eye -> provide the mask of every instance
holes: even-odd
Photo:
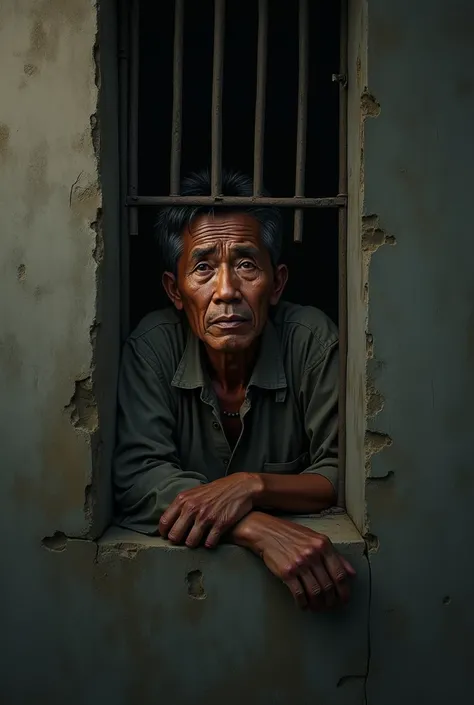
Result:
[[[239,268],[242,268],[246,270],[252,270],[256,268],[254,263],[250,261],[246,260],[247,261],[244,261],[239,264]]]
[[[210,270],[211,269],[208,263],[204,262],[201,262],[196,266],[195,271],[200,272],[206,272]]]

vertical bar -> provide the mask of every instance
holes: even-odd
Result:
[[[345,507],[346,442],[346,393],[347,371],[348,332],[347,309],[347,204],[339,208],[338,217],[339,284],[339,336],[340,358],[339,381],[339,455],[338,506]],[[347,84],[348,60],[348,13],[347,0],[341,0],[340,60],[339,101],[339,194],[347,194],[347,107],[348,103]]]
[[[129,195],[133,197],[138,195],[138,117],[139,95],[139,0],[132,0],[130,14],[130,107],[129,130]],[[130,236],[134,236],[138,235],[138,210],[134,205],[129,208],[129,230]]]
[[[267,0],[259,0],[258,46],[257,51],[257,78],[255,112],[254,149],[254,159],[253,192],[254,196],[262,195],[263,185],[264,132],[265,120],[266,86],[267,60],[268,16],[268,4]]]
[[[129,274],[129,215],[126,203],[128,194],[128,106],[129,70],[128,61],[129,39],[129,17],[128,13],[129,7],[127,0],[121,0],[120,7],[119,62],[119,108],[120,150],[120,183],[121,205],[120,240],[120,333],[122,343],[126,339],[129,333],[130,319],[129,313],[130,297]]]
[[[212,90],[212,132],[211,141],[212,145],[211,152],[211,195],[215,197],[221,195],[222,187],[222,102],[223,80],[224,41],[225,23],[225,0],[215,0],[214,19],[213,75]]]
[[[184,16],[184,0],[175,0],[174,39],[173,70],[173,94],[172,117],[171,152],[170,179],[170,192],[173,196],[179,194],[180,182],[181,155],[182,139],[182,96],[183,74],[183,38]]]
[[[305,180],[306,154],[307,113],[308,97],[308,59],[309,55],[308,14],[308,0],[299,0],[299,68],[298,93],[297,138],[296,163],[295,196],[304,196]],[[294,241],[301,243],[303,231],[303,209],[296,209],[294,219]]]

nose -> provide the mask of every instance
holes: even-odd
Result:
[[[233,272],[233,268],[226,265],[220,267],[216,283],[216,288],[214,294],[214,301],[217,303],[221,302],[226,303],[230,303],[241,300],[241,293],[238,284],[238,279]]]

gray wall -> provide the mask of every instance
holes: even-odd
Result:
[[[113,438],[114,391],[119,333],[118,295],[116,131],[112,112],[117,88],[95,69],[99,56],[102,70],[112,69],[113,27],[108,21],[97,44],[98,20],[95,5],[88,0],[5,0],[0,7],[0,230],[1,234],[0,363],[0,407],[2,570],[0,585],[3,648],[0,663],[0,699],[10,705],[37,703],[81,705],[155,703],[161,695],[174,705],[213,703],[362,705],[365,694],[372,705],[427,702],[469,697],[472,571],[469,563],[473,415],[473,240],[467,189],[474,155],[470,131],[473,102],[473,11],[467,2],[371,2],[369,7],[368,82],[364,86],[366,45],[354,47],[362,58],[351,68],[359,76],[352,86],[352,129],[364,143],[364,188],[350,199],[362,205],[349,234],[352,263],[364,252],[369,288],[359,290],[359,335],[365,323],[361,308],[368,300],[368,454],[367,513],[368,563],[362,540],[347,517],[332,517],[317,524],[353,562],[358,570],[351,607],[341,614],[313,616],[298,613],[285,590],[252,555],[230,545],[214,552],[168,549],[164,543],[111,532],[96,542],[110,515],[110,487],[107,474]],[[353,1],[350,17],[365,17],[366,4]],[[350,359],[351,369],[365,367],[365,360]],[[364,467],[348,468],[362,478]]]
[[[372,257],[370,272],[369,332],[373,335],[374,355],[368,370],[384,401],[382,410],[368,425],[390,437],[392,443],[372,459],[371,477],[366,488],[370,531],[378,537],[379,549],[372,554],[371,659],[368,692],[369,702],[379,704],[430,702],[435,703],[470,699],[472,656],[474,573],[470,558],[474,529],[472,505],[474,498],[474,227],[471,213],[474,154],[474,5],[467,0],[402,2],[369,1],[369,89],[380,105],[380,115],[365,122],[365,213],[379,216],[381,228],[397,242],[379,249]]]

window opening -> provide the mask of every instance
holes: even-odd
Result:
[[[165,305],[156,290],[160,287],[152,236],[158,207],[182,203],[228,207],[258,204],[279,206],[284,212],[286,230],[294,234],[285,247],[284,258],[291,270],[288,299],[319,306],[338,322],[340,338],[339,467],[338,505],[344,506],[346,372],[347,342],[347,4],[299,1],[290,7],[284,0],[243,0],[232,4],[221,0],[200,0],[199,4],[177,0],[163,0],[159,3],[120,0],[120,62],[121,188],[123,208],[121,242],[122,272],[122,334],[123,338],[147,310]],[[221,196],[221,173],[224,165],[253,175],[254,195],[250,198]],[[178,194],[181,175],[211,165],[212,193],[209,197],[183,197]],[[319,303],[328,281],[323,268],[330,262],[336,262],[337,306]],[[327,255],[315,276],[310,267],[325,251]],[[142,282],[137,296],[130,284],[130,279]],[[262,196],[263,183],[275,196]],[[313,248],[309,257],[303,249],[308,241]],[[142,273],[133,268],[134,260],[142,263]],[[336,149],[327,146],[333,140]]]

